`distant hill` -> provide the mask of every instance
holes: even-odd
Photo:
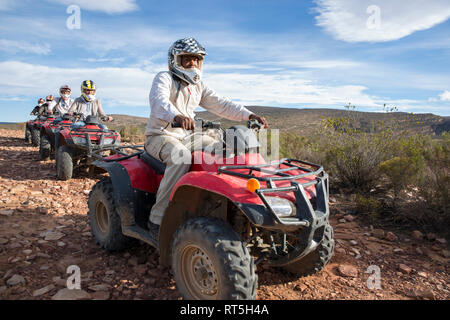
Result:
[[[383,113],[379,112],[368,112],[352,111],[332,109],[305,109],[285,108],[258,106],[249,106],[248,109],[267,118],[271,128],[276,128],[282,131],[293,131],[302,135],[307,135],[314,131],[321,123],[323,119],[330,118],[337,118],[351,115],[361,127],[369,133],[373,130],[372,124],[381,121],[387,123],[393,120],[399,123],[401,128],[406,128],[415,133],[437,135],[441,135],[445,131],[450,131],[450,117],[442,117],[430,113],[422,114],[410,114],[402,112]],[[119,128],[127,125],[131,125],[140,127],[144,130],[149,118],[114,114],[116,115],[112,115],[115,119],[113,126]],[[224,129],[240,122],[227,120],[206,111],[202,112],[197,112],[197,117],[207,120],[220,120]]]
[[[321,124],[324,119],[351,116],[362,129],[368,132],[373,132],[373,123],[380,121],[387,123],[394,120],[400,125],[400,128],[409,130],[413,133],[418,133],[432,135],[440,135],[446,131],[450,131],[450,117],[444,117],[435,115],[430,113],[420,114],[410,114],[402,112],[393,112],[389,113],[352,111],[333,109],[307,109],[285,108],[258,106],[249,106],[248,108],[253,112],[262,115],[268,119],[271,128],[279,129],[282,131],[292,131],[302,135],[308,135],[315,131]],[[134,127],[139,129],[132,134],[142,135],[149,118],[118,114],[112,114],[115,119],[113,123],[108,124],[109,128],[119,131],[126,127]],[[206,120],[220,120],[223,128],[227,128],[240,122],[227,120],[206,111],[202,112],[197,112],[197,116]],[[24,129],[24,123],[0,123],[0,128],[7,129]]]

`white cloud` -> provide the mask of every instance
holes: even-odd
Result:
[[[0,39],[0,50],[10,53],[14,54],[19,52],[32,53],[42,55],[46,55],[51,52],[50,45],[46,43],[42,45],[40,44],[33,44],[23,41],[17,41],[5,39]]]
[[[89,79],[93,80],[97,83],[98,91],[98,96],[104,101],[109,101],[104,105],[143,106],[148,106],[148,95],[154,74],[137,68],[117,68],[113,67],[101,68],[61,68],[36,65],[15,61],[0,62],[0,74],[7,74],[9,77],[0,77],[0,96],[21,96],[26,95],[34,100],[36,97],[43,96],[50,94],[58,95],[58,89],[62,84],[66,83],[70,85],[72,89],[72,96],[80,96],[80,85],[83,80]]]
[[[247,105],[275,105],[279,106],[293,104],[299,106],[310,104],[329,106],[342,106],[350,102],[356,105],[370,107],[380,107],[370,96],[363,92],[368,88],[363,86],[351,85],[328,86],[319,84],[303,78],[303,73],[292,72],[283,74],[260,74],[224,73],[208,74],[205,75],[205,81],[208,86],[222,94]]]
[[[304,59],[300,59],[296,61],[287,60],[283,61],[272,61],[271,64],[274,65],[282,66],[290,68],[294,67],[295,68],[322,69],[346,68],[361,67],[364,63],[356,61],[344,60],[307,60],[301,61]]]
[[[138,9],[138,7],[135,0],[110,0],[106,1],[102,0],[51,0],[49,1],[67,5],[78,5],[82,9],[92,11],[97,11],[104,12],[110,14],[117,14],[129,12],[134,11]]]
[[[148,95],[152,81],[157,69],[145,67],[134,67],[120,68],[114,67],[100,68],[61,68],[36,65],[14,61],[0,62],[0,74],[8,74],[9,78],[0,78],[0,97],[26,94],[31,98],[46,95],[50,93],[57,94],[57,90],[62,83],[68,83],[72,88],[73,95],[79,95],[79,86],[84,79],[92,79],[97,83],[99,97],[111,105],[122,106],[148,106]],[[367,88],[363,86],[350,85],[328,86],[318,84],[300,77],[302,73],[293,72],[286,74],[263,74],[219,73],[205,74],[205,81],[211,88],[232,99],[246,104],[279,105],[297,104],[299,106],[310,104],[333,106],[342,106],[350,102],[355,105],[373,107],[378,106],[369,95],[364,92]]]
[[[336,39],[351,42],[380,42],[396,40],[402,38],[420,30],[425,30],[445,21],[450,17],[450,4],[448,0],[411,0],[407,1],[401,0],[316,0],[317,7],[315,9],[319,14],[316,18],[317,25],[322,27]]]
[[[445,91],[441,94],[439,96],[441,101],[450,101],[450,91],[447,90]]]

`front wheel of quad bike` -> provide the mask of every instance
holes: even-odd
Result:
[[[31,142],[34,147],[36,147],[40,145],[40,131],[37,129],[32,129],[31,132]]]
[[[233,229],[228,224],[221,220],[209,217],[200,217],[189,220],[176,232],[172,245],[172,268],[177,287],[184,299],[219,300],[256,299],[257,278],[255,271],[255,264],[244,243]]]
[[[39,148],[40,160],[43,161],[47,160],[50,158],[51,150],[51,144],[48,136],[47,135],[43,135],[40,140],[40,150]]]
[[[57,178],[60,180],[68,180],[72,178],[73,170],[73,159],[72,154],[70,150],[67,146],[64,145],[58,148],[57,162],[56,163]]]
[[[31,132],[29,128],[27,127],[26,126],[25,133],[25,142],[29,144],[30,142],[31,144]]]
[[[333,228],[328,224],[326,224],[323,233],[322,240],[314,251],[311,252],[301,259],[300,260],[281,267],[291,273],[295,274],[300,277],[314,274],[322,270],[328,263],[331,259],[333,255],[335,245]]]
[[[120,251],[137,243],[137,240],[123,235],[121,227],[121,220],[115,208],[113,193],[113,187],[110,177],[95,184],[90,193],[88,203],[88,214],[92,233],[96,241],[100,247],[109,251]]]

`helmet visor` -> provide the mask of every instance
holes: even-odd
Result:
[[[175,57],[176,66],[181,69],[185,70],[196,69],[202,70],[202,67],[204,58],[202,55],[198,54],[180,54]]]

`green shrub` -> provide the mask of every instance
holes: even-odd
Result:
[[[450,133],[447,132],[442,135],[442,140],[433,140],[424,152],[425,166],[421,179],[418,185],[419,193],[423,198],[428,207],[433,211],[433,222],[436,224],[442,224],[448,227],[450,223],[450,206],[449,202],[450,178]]]
[[[425,164],[425,160],[423,155],[424,151],[431,140],[429,137],[424,137],[417,135],[409,137],[399,137],[392,142],[394,157],[381,163],[379,167],[380,173],[385,174],[390,182],[390,187],[394,193],[394,202],[397,200],[401,192],[416,185],[420,180],[422,176]]]
[[[134,143],[137,142],[141,142],[145,139],[144,132],[143,128],[136,126],[131,125],[127,125],[127,126],[118,127],[113,129],[120,132],[121,137],[121,141]]]
[[[304,136],[301,136],[294,132],[281,132],[279,139],[279,147],[280,145],[279,153],[280,157],[285,158],[291,158],[295,159],[304,160],[315,163],[320,164],[322,161],[322,157],[321,153],[318,149],[318,143],[315,137],[308,138]]]
[[[349,188],[355,191],[364,193],[369,191],[379,183],[379,174],[378,170],[380,163],[389,159],[393,135],[390,129],[377,130],[377,133],[369,133],[361,129],[352,112],[348,106],[349,114],[345,117],[324,120],[321,135],[321,144],[320,148],[324,153],[324,166],[328,167],[331,175],[340,186],[345,188]],[[379,126],[383,124],[378,123],[373,126]]]
[[[371,196],[367,196],[356,194],[352,197],[354,198],[355,208],[358,213],[366,216],[371,224],[376,224],[380,219],[381,215],[383,211],[383,203],[375,198]]]

